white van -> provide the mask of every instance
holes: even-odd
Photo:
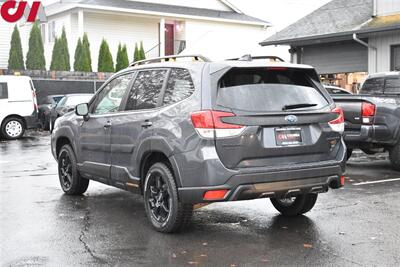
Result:
[[[38,111],[37,107],[36,92],[34,86],[30,77],[22,76],[0,76],[0,124],[1,126],[0,133],[2,137],[11,140],[17,139],[22,137],[26,129],[32,128],[36,127],[38,122],[37,117]]]

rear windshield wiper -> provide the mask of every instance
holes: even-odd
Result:
[[[301,108],[314,107],[318,105],[319,104],[313,104],[303,103],[299,103],[301,104],[285,105],[282,109],[283,111],[297,109]]]

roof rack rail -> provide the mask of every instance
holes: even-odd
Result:
[[[190,58],[194,61],[206,62],[210,62],[210,60],[208,58],[201,55],[172,55],[170,56],[160,57],[142,60],[130,63],[130,67],[148,64],[153,63],[167,62],[171,61],[172,62],[177,60],[175,59],[184,58]]]
[[[225,60],[227,61],[250,61],[260,59],[268,59],[272,60],[276,62],[285,62],[282,58],[275,56],[254,56],[254,57],[249,54],[243,56],[240,58],[235,58]]]

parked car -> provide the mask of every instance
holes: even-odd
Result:
[[[339,106],[343,108],[345,116],[345,130],[344,139],[349,150],[348,155],[350,156],[353,149],[358,148],[368,154],[372,154],[383,151],[388,151],[390,156],[391,163],[394,169],[400,170],[400,105],[400,76],[399,72],[389,72],[369,75],[360,90],[360,95],[338,96],[333,96],[334,100]]]
[[[342,88],[334,86],[328,85],[324,85],[325,89],[327,90],[330,95],[347,95],[352,94],[352,93]]]
[[[69,113],[56,121],[51,139],[52,152],[58,163],[59,177],[62,190],[68,195],[79,195],[87,191],[89,179],[143,195],[146,214],[153,227],[160,232],[173,232],[179,230],[189,222],[194,204],[266,198],[270,198],[276,209],[286,216],[296,216],[312,210],[319,193],[327,192],[329,188],[337,189],[344,185],[344,178],[346,150],[342,137],[344,122],[342,110],[337,107],[321,83],[313,67],[279,62],[239,61],[210,62],[197,56],[184,61],[176,56],[150,60],[138,63],[116,74],[104,84],[89,103],[77,105],[75,113]]]
[[[69,94],[62,97],[62,99],[50,110],[49,123],[49,130],[52,131],[53,129],[54,123],[56,119],[64,115],[69,112],[74,111],[76,105],[89,102],[93,96],[92,94]]]
[[[39,105],[38,109],[39,113],[39,120],[43,129],[45,130],[49,130],[50,128],[50,116],[52,108],[54,108],[58,103],[64,96],[65,95],[49,95],[44,99],[44,103],[40,105]]]
[[[9,140],[19,139],[23,136],[26,129],[37,127],[38,122],[37,117],[37,107],[36,92],[34,86],[30,77],[22,76],[5,76],[0,76],[0,120],[1,130],[0,132],[2,137]]]

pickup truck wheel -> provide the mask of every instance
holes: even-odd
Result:
[[[347,161],[351,158],[353,151],[353,149],[347,149],[347,154],[346,152],[347,160]]]
[[[189,224],[193,210],[193,205],[189,204],[184,204],[179,201],[177,188],[173,174],[166,164],[162,163],[155,163],[149,170],[146,176],[144,188],[144,198],[146,214],[152,225],[157,231],[164,233],[172,233],[181,230]]]
[[[303,194],[295,197],[283,198],[271,198],[271,201],[273,205],[282,215],[291,217],[296,216],[298,216],[306,213],[310,211],[314,206],[317,200],[318,194]]]
[[[11,117],[6,119],[5,119],[2,125],[1,126],[1,135],[8,140],[15,140],[21,138],[24,134],[26,129],[24,121],[20,118],[16,117]]]
[[[400,171],[400,143],[397,143],[396,145],[389,150],[389,158],[393,169],[399,171]]]
[[[61,149],[59,154],[58,161],[58,167],[59,179],[62,190],[68,195],[81,195],[87,191],[89,183],[88,179],[82,177],[77,170],[76,165],[77,167],[76,158],[74,152],[70,145],[64,145]]]

